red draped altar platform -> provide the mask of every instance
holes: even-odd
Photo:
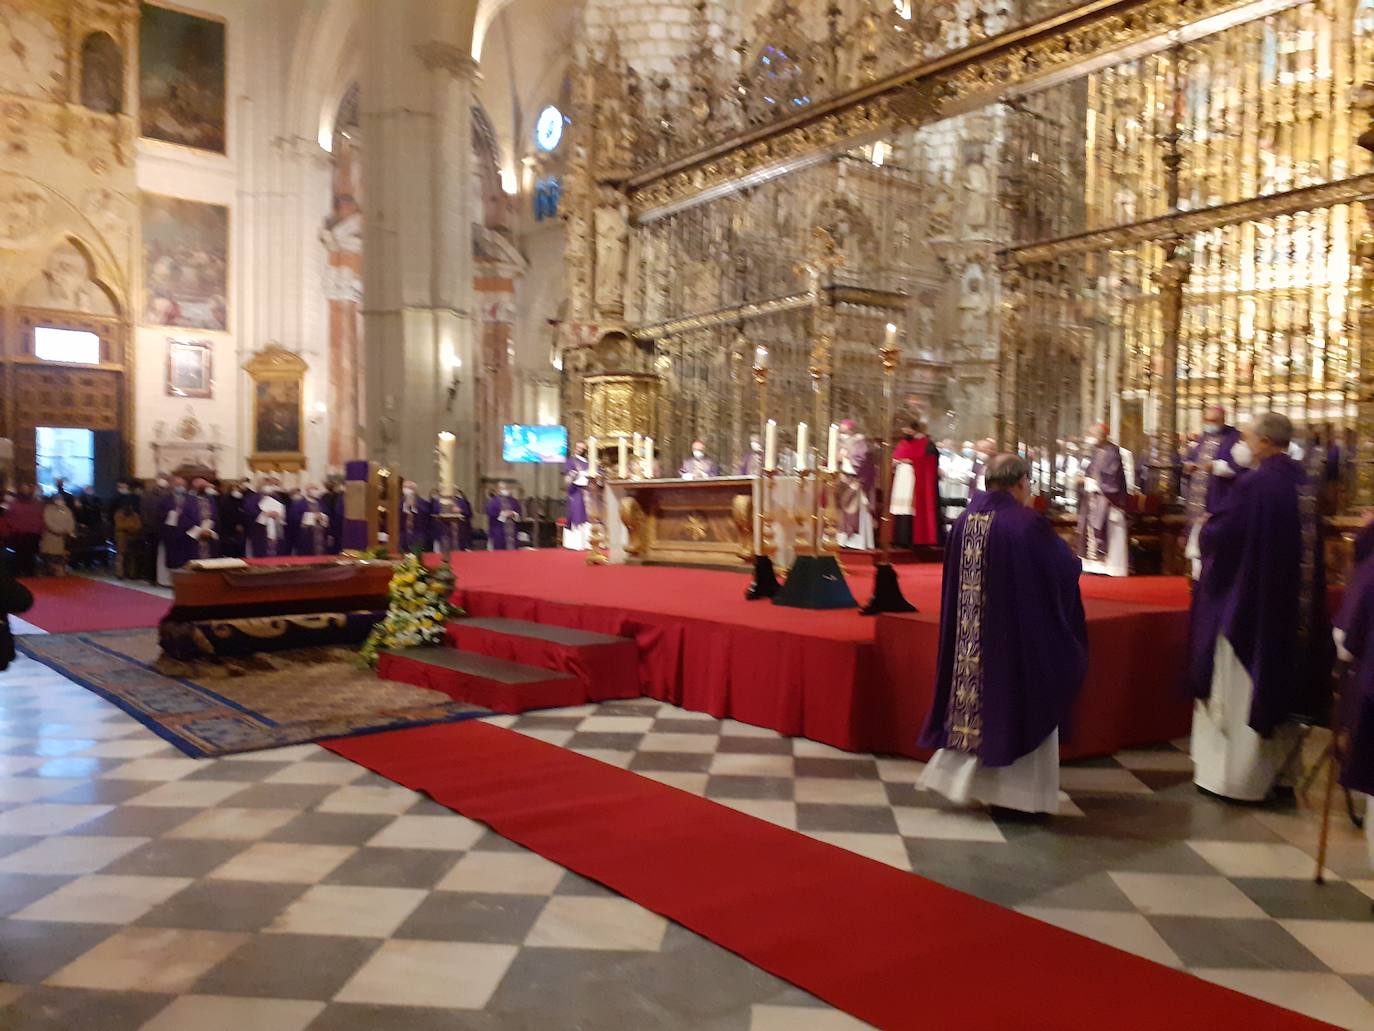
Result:
[[[746,578],[737,574],[680,568],[617,566],[589,567],[582,555],[561,551],[465,552],[454,556],[459,602],[470,616],[533,623],[635,640],[639,692],[682,707],[771,728],[852,751],[896,753],[924,758],[914,745],[931,700],[936,663],[941,569],[938,565],[899,566],[903,589],[920,613],[866,618],[854,612],[814,612],[743,600]],[[1183,578],[1144,577],[1124,580],[1084,577],[1083,587],[1090,637],[1090,672],[1063,747],[1064,758],[1081,758],[1183,736],[1189,731],[1192,705],[1182,684],[1186,658],[1188,587]],[[584,700],[626,696],[636,685],[607,684],[570,645],[559,646],[529,634],[525,641],[504,639],[498,658],[564,672],[584,684]],[[849,576],[856,597],[867,597],[872,575],[856,568]]]

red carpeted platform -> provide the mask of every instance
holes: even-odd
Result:
[[[856,611],[812,612],[744,601],[744,576],[694,569],[621,566],[588,567],[582,555],[560,551],[467,552],[454,556],[459,602],[470,615],[527,621],[631,638],[638,647],[638,677],[643,693],[686,708],[732,718],[855,751],[880,751],[924,757],[913,747],[933,691],[941,568],[933,565],[910,565],[898,569],[906,596],[923,611],[915,616],[861,617]],[[1182,578],[1091,579],[1083,579],[1091,648],[1090,675],[1062,750],[1066,759],[1106,753],[1187,734],[1193,707],[1180,679],[1185,665],[1188,586]],[[871,577],[856,573],[849,577],[856,596],[864,599],[871,589]]]
[[[547,669],[507,662],[450,648],[431,647],[381,653],[376,671],[381,678],[438,691],[457,701],[467,702],[498,713],[515,714],[532,709],[565,707],[583,704],[586,700],[585,686],[574,676]]]
[[[76,576],[35,578],[22,581],[34,595],[34,607],[18,617],[50,633],[84,632],[155,627],[170,608],[170,601],[142,591]]]
[[[975,1031],[1158,1031],[1165,1028],[1219,1028],[1270,1031],[1329,1028],[1324,1024],[1200,980],[596,760],[494,726],[466,723],[392,732],[328,743],[327,748],[411,789],[427,792],[436,801],[664,916],[878,1028]]]
[[[454,621],[447,628],[449,643],[461,651],[532,667],[566,673],[576,678],[584,694],[579,702],[634,698],[640,696],[637,668],[638,656],[634,640],[559,626],[521,621],[473,617]]]

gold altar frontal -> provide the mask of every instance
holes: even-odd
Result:
[[[625,563],[689,565],[747,569],[752,561],[754,480],[743,476],[697,480],[671,479],[611,481],[608,486],[613,495],[624,534],[624,559]]]

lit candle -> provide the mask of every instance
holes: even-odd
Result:
[[[588,478],[594,479],[597,477],[599,469],[598,442],[596,437],[592,436],[587,441]]]
[[[445,431],[438,434],[437,452],[438,456],[438,479],[440,497],[450,497],[454,494],[453,485],[453,461],[456,438],[453,433]]]
[[[798,424],[797,433],[797,454],[796,467],[798,471],[805,471],[809,464],[809,426],[803,422]]]
[[[889,347],[895,344],[897,332],[897,325],[889,322],[886,326],[886,343]]]
[[[777,426],[776,421],[769,419],[765,428],[765,445],[764,468],[765,472],[775,472],[777,464]]]
[[[627,442],[623,436],[618,439],[618,478],[622,480],[628,479],[628,465]]]
[[[829,430],[827,461],[827,471],[832,473],[836,471],[838,467],[838,458],[839,428],[837,423],[831,423]]]
[[[755,348],[755,358],[754,367],[760,369],[766,369],[768,366],[769,352],[766,347],[760,345]]]

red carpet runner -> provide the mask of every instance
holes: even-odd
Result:
[[[34,606],[19,618],[50,633],[85,632],[155,627],[171,606],[168,600],[137,590],[75,576],[58,578],[35,578],[22,581],[34,595]]]
[[[838,1007],[883,1029],[923,1028],[944,1031],[1103,1031],[1158,1031],[1163,1028],[1315,1029],[1329,1026],[1059,929],[615,767],[501,728],[471,723],[393,732],[329,743],[330,749],[493,829],[518,843],[682,925]]]

